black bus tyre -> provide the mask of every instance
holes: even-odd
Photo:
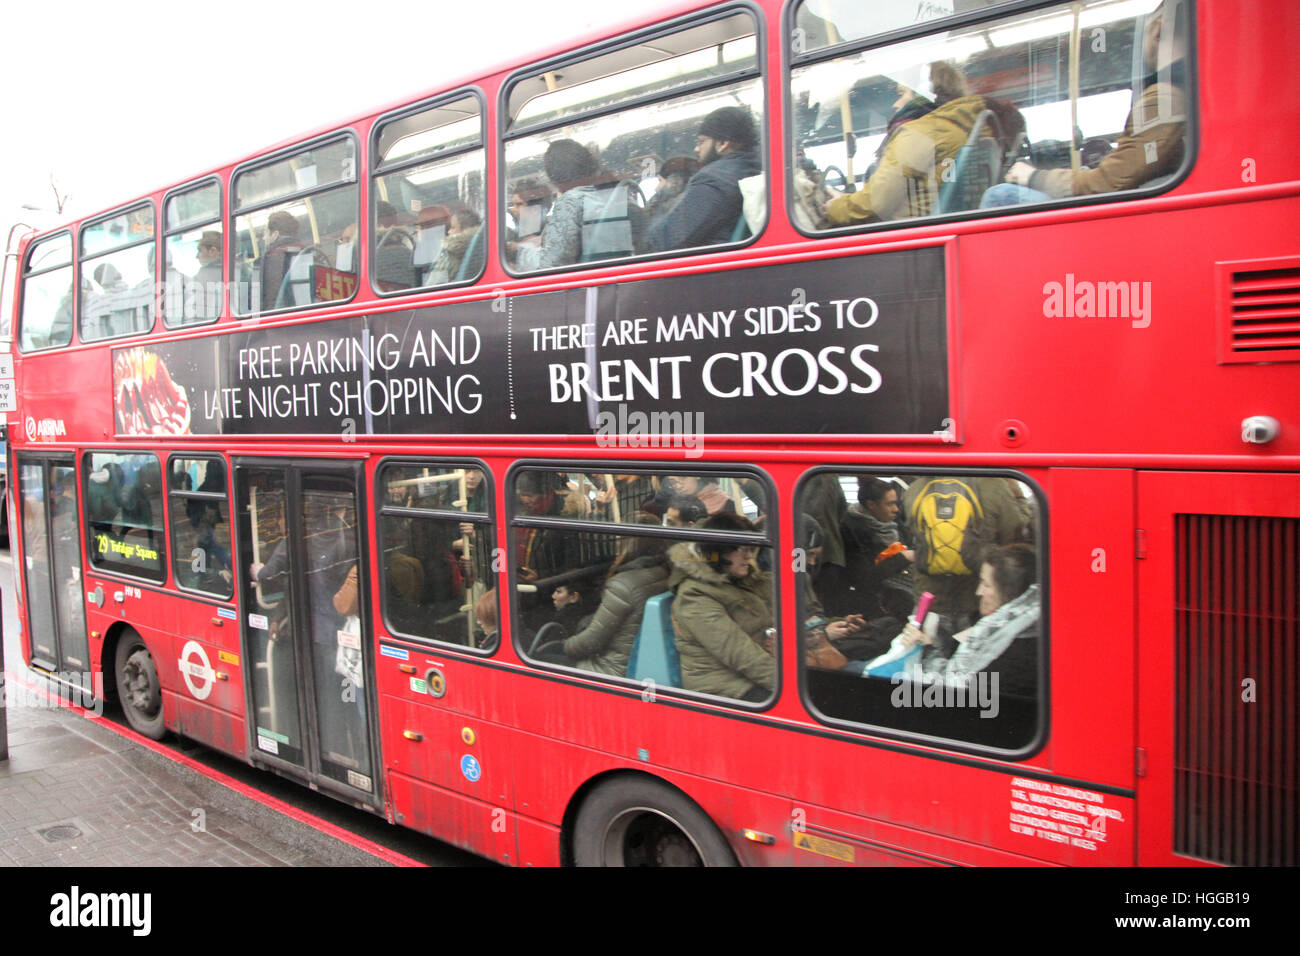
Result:
[[[733,852],[711,819],[691,800],[664,783],[651,779],[626,777],[602,785],[585,799],[576,817],[574,840],[574,863],[579,866],[737,866]]]
[[[115,671],[116,685],[123,712],[129,725],[140,734],[155,740],[161,740],[165,733],[161,687],[155,663],[142,638],[132,629],[123,633],[118,643],[115,658]]]

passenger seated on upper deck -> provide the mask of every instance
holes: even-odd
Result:
[[[416,241],[402,223],[397,209],[390,203],[382,200],[376,203],[376,223],[375,256],[372,268],[375,281],[381,291],[395,291],[412,287],[416,284],[416,273],[414,262]]]
[[[700,163],[696,158],[687,156],[676,156],[665,160],[659,167],[657,188],[646,206],[646,212],[652,231],[658,223],[675,209],[685,192],[690,179],[699,171]]]
[[[356,245],[358,233],[358,223],[354,220],[342,229],[336,244],[334,267],[341,272],[357,273],[359,264],[359,258]]]
[[[933,103],[902,82],[897,84],[900,92],[890,130],[882,146],[878,163],[865,184],[855,193],[838,196],[827,203],[822,211],[831,226],[898,220],[930,215],[937,203],[942,171],[957,158],[984,110],[991,110],[996,121],[993,126],[1003,157],[1009,154],[1026,125],[1020,111],[1010,102],[982,95],[965,95],[965,79],[952,63],[938,61],[930,64],[930,80],[936,96]]]
[[[548,145],[543,161],[547,176],[561,195],[554,201],[539,240],[520,240],[513,248],[518,268],[527,271],[626,256],[645,251],[645,212],[633,203],[628,186],[602,168],[590,151],[572,139],[560,139]]]
[[[284,279],[290,268],[293,258],[304,247],[299,240],[300,225],[297,218],[286,210],[278,210],[270,215],[265,228],[263,252],[255,264],[261,280],[260,311],[268,311],[275,308]]]
[[[1179,0],[1167,0],[1146,17],[1142,40],[1143,66],[1149,72],[1142,82],[1142,91],[1131,110],[1115,149],[1102,157],[1094,169],[1038,169],[1026,162],[1016,162],[1006,174],[1006,182],[987,191],[981,204],[983,208],[1134,189],[1155,178],[1175,172],[1183,160],[1186,107],[1184,58],[1187,50],[1186,14]]]
[[[525,177],[515,183],[510,193],[507,207],[514,224],[506,230],[506,256],[508,265],[512,268],[521,268],[517,260],[518,250],[535,245],[539,242],[545,220],[552,204],[552,193],[550,187],[534,177]]]
[[[685,192],[669,214],[660,220],[651,230],[651,239],[655,249],[666,250],[698,247],[730,242],[743,211],[743,200],[739,181],[763,173],[762,164],[757,152],[758,138],[753,119],[748,110],[738,107],[722,107],[708,114],[701,123],[697,135],[696,154],[702,168],[689,179]]]
[[[192,293],[187,290],[184,316],[186,321],[193,319],[200,320],[219,316],[223,306],[223,244],[222,233],[219,228],[203,231],[197,244],[196,257],[199,267],[191,282]]]
[[[481,218],[472,209],[464,208],[451,214],[446,235],[442,243],[438,258],[424,277],[423,285],[439,285],[454,281],[458,278],[471,245],[481,226]],[[466,275],[476,274],[478,270],[475,262],[471,260]],[[480,264],[483,257],[476,252],[474,258]],[[482,250],[481,239],[478,249]]]

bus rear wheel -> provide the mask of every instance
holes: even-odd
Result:
[[[116,686],[123,711],[129,725],[140,734],[155,740],[161,740],[165,732],[163,717],[161,687],[155,663],[141,637],[135,631],[126,631],[119,640],[115,657]]]
[[[575,822],[574,861],[578,866],[668,867],[673,866],[736,866],[737,861],[722,835],[707,815],[691,800],[665,784],[650,779],[623,778],[601,786],[583,801]]]

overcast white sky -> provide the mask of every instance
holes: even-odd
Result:
[[[676,0],[207,0],[25,0],[5,6],[0,62],[0,117],[5,129],[0,180],[0,223],[6,235],[18,220],[43,229],[99,210],[298,135],[435,89],[447,82],[572,41],[589,38],[594,31],[678,4]],[[22,209],[24,204],[54,210],[51,175],[67,201],[62,214]]]

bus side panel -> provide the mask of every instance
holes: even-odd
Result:
[[[796,865],[916,866],[933,865],[1025,866],[1045,864],[1028,856],[968,845],[955,846],[952,842],[930,834],[877,821],[867,821],[825,807],[795,807],[795,829],[793,835]]]
[[[1135,613],[1134,472],[1123,469],[1054,469],[1050,475],[1047,504],[1052,558],[1049,571],[1050,629],[1049,643],[1051,768],[1064,776],[1127,788],[1134,786],[1136,660],[1133,622]]]
[[[515,863],[516,836],[513,815],[501,806],[424,783],[397,772],[389,772],[388,777],[388,791],[396,822],[507,865]]]
[[[589,783],[599,787],[602,773],[642,775],[668,782],[701,808],[720,830],[743,866],[788,866],[794,862],[790,845],[791,805],[787,798],[674,770],[656,764],[621,758],[546,736],[517,732],[511,734],[515,793],[531,795],[529,801],[517,804],[520,812],[548,822],[563,820],[578,791]],[[771,836],[775,842],[769,845],[743,839],[744,829]],[[708,730],[698,729],[696,739],[709,739]],[[607,716],[608,727],[616,723]]]
[[[553,826],[522,816],[516,816],[514,820],[517,831],[518,849],[517,864],[524,866],[558,866],[562,863],[561,850],[561,833],[559,827]]]
[[[1134,852],[1133,799],[1099,792],[1085,783],[1063,784],[1044,778],[1044,768],[1026,762],[1022,775],[1014,765],[970,766],[941,752],[912,754],[804,735],[788,734],[786,744],[771,755],[798,784],[795,817],[813,832],[837,832],[873,846],[911,846],[936,862],[1001,865],[1028,857],[1048,862],[1081,865],[1131,865]]]
[[[170,644],[170,655],[164,667],[173,673],[180,733],[232,755],[242,757],[246,754],[244,685],[237,622],[217,617],[217,608],[179,597],[169,595],[163,598],[177,618]]]
[[[243,720],[223,711],[192,700],[183,692],[172,697],[180,731],[187,737],[203,743],[229,755],[243,759],[246,755],[246,724]]]
[[[427,703],[406,701],[384,694],[381,698],[381,722],[386,730],[383,736],[387,768],[418,780],[427,781],[445,789],[457,791],[499,808],[511,809],[510,778],[504,728],[479,719],[445,711]]]

